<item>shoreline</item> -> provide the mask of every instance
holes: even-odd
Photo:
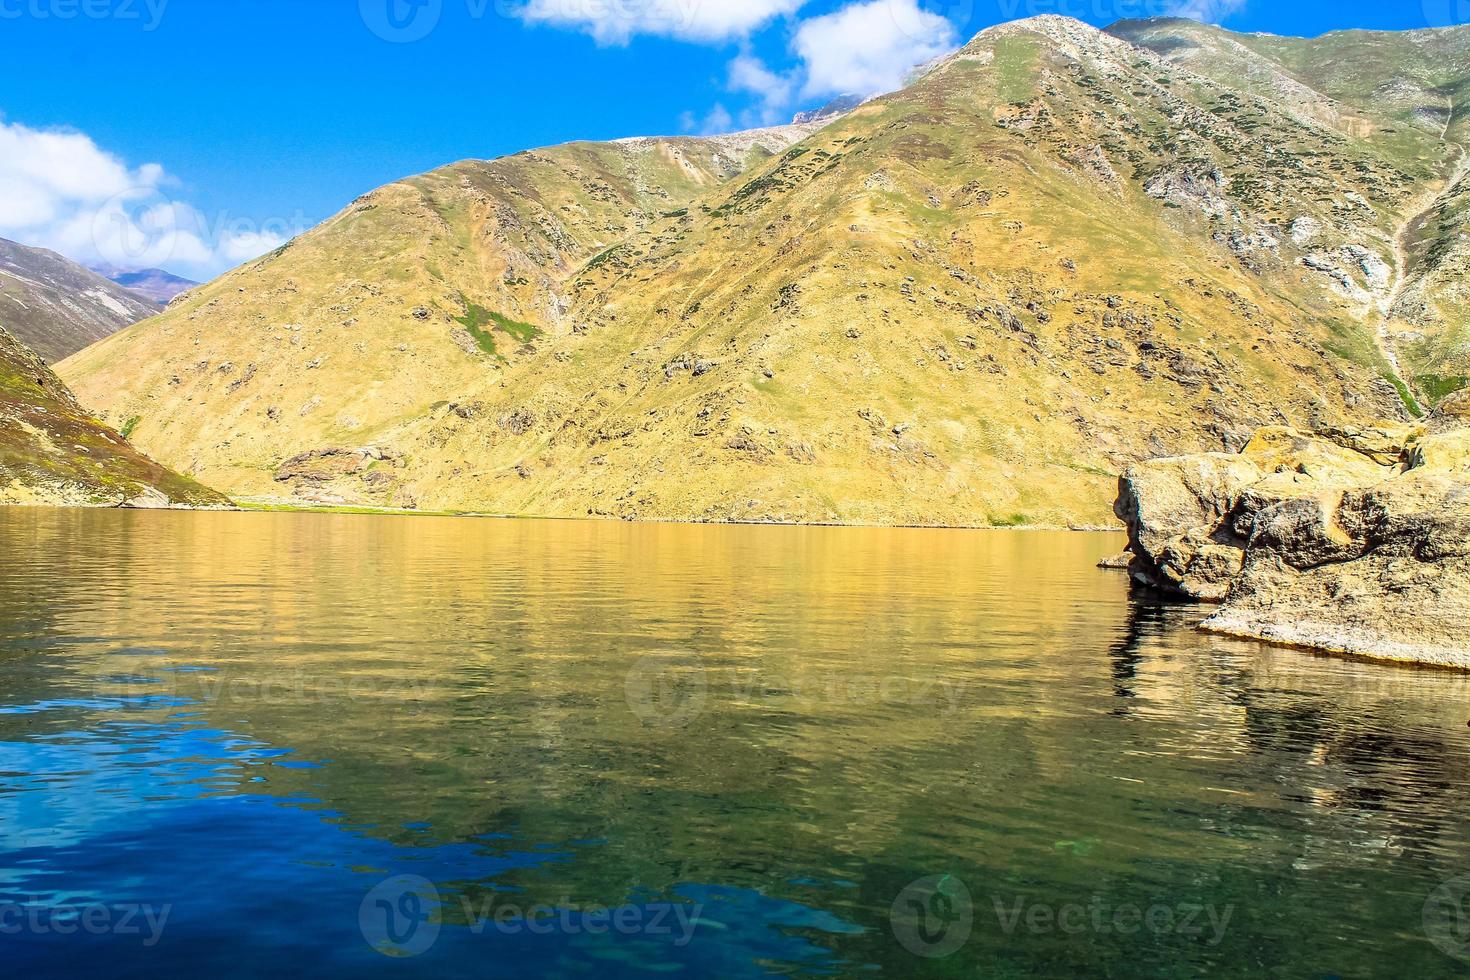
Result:
[[[1415,668],[1440,672],[1470,673],[1470,651],[1433,646],[1420,646],[1398,642],[1363,632],[1308,622],[1282,624],[1243,614],[1222,611],[1202,621],[1196,629],[1209,634],[1235,639],[1263,642],[1276,647],[1314,653],[1319,655],[1386,666]]]
[[[342,516],[375,516],[523,521],[548,521],[685,526],[888,529],[897,530],[1050,532],[1126,534],[1125,526],[1108,527],[1079,525],[1046,525],[890,524],[822,521],[803,522],[787,521],[742,521],[640,518],[633,520],[598,515],[570,516],[527,514],[500,514],[483,511],[445,511],[363,507],[355,505],[288,504],[271,501],[242,500],[228,507],[180,505],[144,508],[113,504],[77,504],[0,502],[0,511],[12,509],[161,511],[165,512],[278,513],[324,514]]]

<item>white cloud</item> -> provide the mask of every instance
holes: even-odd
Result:
[[[692,112],[685,112],[682,118],[684,131],[704,136],[730,133],[735,127],[735,120],[731,113],[721,104],[716,104],[710,112],[702,118],[698,117]]]
[[[758,123],[768,125],[778,121],[792,103],[796,83],[792,76],[775,73],[759,58],[749,54],[742,54],[730,63],[728,85],[730,91],[755,95],[760,101],[760,109],[756,119]]]
[[[127,268],[161,267],[197,278],[207,278],[278,247],[303,228],[304,220],[261,223],[220,217],[213,222],[191,204],[173,199],[168,190],[174,183],[162,166],[152,163],[133,168],[82,133],[68,130],[39,130],[0,120],[0,236],[28,245],[48,248],[82,263],[102,263]]]
[[[1187,18],[1209,24],[1217,24],[1245,7],[1249,0],[1182,0],[1171,5],[1168,15]]]
[[[806,76],[805,96],[848,94],[867,96],[891,91],[901,87],[907,74],[915,67],[949,52],[957,46],[956,30],[948,19],[920,8],[915,0],[870,0],[802,23],[792,45],[804,64]]]
[[[634,35],[649,35],[698,42],[717,42],[743,38],[774,19],[795,13],[807,0],[529,0],[516,14],[525,21],[581,30],[595,38],[600,44],[617,45],[627,44]]]

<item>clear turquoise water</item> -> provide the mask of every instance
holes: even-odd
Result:
[[[256,514],[177,514],[0,510],[0,947],[11,975],[686,976],[1449,976],[1470,974],[1470,915],[1459,915],[1470,858],[1470,681],[1462,675],[1389,669],[1198,635],[1196,610],[1131,598],[1123,577],[1092,566],[1122,543],[1112,535],[647,526]]]

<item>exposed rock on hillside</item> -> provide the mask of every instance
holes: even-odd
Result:
[[[1466,113],[1466,79],[1470,72],[1470,33],[1464,28],[1395,32],[1343,31],[1310,39],[1230,32],[1180,19],[1121,22],[1109,30],[1199,75],[1231,85],[1244,95],[1269,100],[1305,126],[1336,130],[1348,141],[1365,138],[1378,142],[1422,134],[1442,144],[1437,177],[1427,181],[1415,173],[1430,159],[1417,150],[1400,158],[1401,175],[1387,177],[1409,193],[1391,201],[1344,186],[1323,190],[1329,211],[1270,208],[1296,246],[1307,251],[1300,264],[1344,297],[1381,314],[1384,345],[1422,399],[1430,404],[1470,382],[1470,207],[1470,113]],[[1252,197],[1276,198],[1271,165],[1261,172],[1256,161],[1242,161]],[[1397,228],[1387,240],[1371,226],[1387,212]],[[1282,164],[1293,155],[1284,145],[1275,160]]]
[[[0,504],[122,506],[148,508],[179,506],[228,506],[228,499],[152,461],[134,450],[121,435],[92,418],[77,404],[71,393],[37,356],[0,327]]]
[[[1130,467],[1121,480],[1117,513],[1129,526],[1133,560],[1129,571],[1139,583],[1191,598],[1225,604],[1204,626],[1205,630],[1379,659],[1470,668],[1470,429],[1427,434],[1422,430],[1369,429],[1311,435],[1274,427],[1258,433],[1241,455],[1209,455],[1157,460]]]
[[[399,475],[392,470],[404,466],[403,458],[393,451],[377,447],[364,447],[353,449],[333,448],[309,451],[288,459],[277,469],[274,478],[277,483],[291,487],[296,498],[309,503],[336,504],[345,502],[342,497],[328,488],[346,483],[355,485],[359,493],[372,495],[373,504],[411,510],[417,509],[417,501],[401,486]]]

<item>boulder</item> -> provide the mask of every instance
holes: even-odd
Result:
[[[1116,511],[1128,525],[1133,558],[1129,570],[1137,582],[1192,600],[1224,603],[1202,627],[1209,631],[1379,659],[1470,669],[1470,430],[1424,431],[1385,426],[1309,435],[1292,429],[1272,428],[1259,431],[1238,458],[1213,454],[1150,461],[1132,466],[1122,477]]]
[[[1196,600],[1221,599],[1240,563],[1218,549],[1241,551],[1244,544],[1233,531],[1230,520],[1247,489],[1267,475],[1255,462],[1243,456],[1205,454],[1196,456],[1161,459],[1131,467],[1122,475],[1115,513],[1129,527],[1132,577],[1140,584]]]
[[[1421,471],[1457,479],[1463,482],[1470,482],[1470,429],[1425,436],[1406,449],[1400,466],[1407,472]]]
[[[1317,501],[1291,501],[1261,514],[1246,551],[1243,570],[1218,613],[1202,625],[1208,631],[1385,660],[1470,669],[1470,482],[1416,471],[1371,488],[1349,491]]]
[[[132,496],[122,501],[118,506],[122,509],[149,510],[159,510],[168,509],[173,506],[173,500],[155,487],[144,487]]]
[[[1470,428],[1470,388],[1464,388],[1452,394],[1439,403],[1428,421],[1430,429],[1435,432],[1449,432]]]

